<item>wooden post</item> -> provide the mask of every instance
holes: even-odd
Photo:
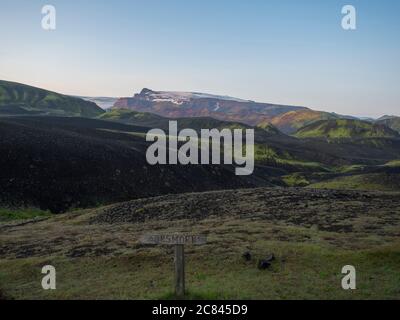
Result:
[[[175,247],[175,255],[174,259],[175,265],[175,293],[177,297],[183,298],[185,295],[185,266],[184,249],[184,245],[202,245],[207,243],[207,237],[203,235],[186,235],[172,234],[154,235],[148,234],[144,235],[140,238],[140,242],[144,244],[159,245],[170,245]]]
[[[182,244],[179,244],[175,246],[175,292],[177,297],[184,297],[185,293],[185,268],[184,249],[184,245]]]

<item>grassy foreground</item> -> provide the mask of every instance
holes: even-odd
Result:
[[[205,251],[191,254],[187,258],[187,284],[190,291],[189,298],[204,299],[400,299],[400,246],[393,246],[354,253],[350,251],[336,250],[309,245],[291,245],[279,243],[268,243],[268,249],[278,253],[279,259],[270,270],[261,271],[257,269],[254,262],[245,263],[242,259],[220,254],[207,255]],[[167,299],[172,297],[173,271],[172,252],[155,253],[151,251],[141,256],[111,257],[100,257],[68,259],[58,257],[36,258],[17,260],[0,261],[1,286],[8,296],[18,299]],[[344,291],[341,287],[341,268],[348,263],[358,266],[358,287],[356,291]],[[41,266],[49,263],[55,266],[59,271],[57,275],[57,291],[44,291],[41,287]]]
[[[229,208],[223,216],[212,214],[199,219],[171,219],[166,215],[157,216],[130,222],[98,223],[111,213],[117,217],[117,210],[122,208],[128,216],[137,217],[152,208],[159,213],[158,205],[168,210],[180,210],[172,201],[182,202],[174,197],[160,197],[148,202],[140,200],[108,207],[74,212],[44,220],[21,224],[5,223],[0,224],[0,291],[5,298],[22,299],[173,299],[173,248],[166,246],[152,246],[139,244],[140,235],[151,233],[192,233],[209,235],[207,245],[195,247],[186,246],[186,279],[189,292],[187,299],[400,299],[400,218],[396,195],[360,193],[360,202],[343,199],[337,213],[333,211],[330,193],[323,191],[314,192],[291,189],[292,195],[287,199],[281,198],[290,191],[273,191],[259,189],[252,191],[243,190],[239,192],[238,202],[224,201]],[[347,292],[341,288],[342,268],[346,265],[353,265],[357,271],[357,290]],[[49,264],[57,269],[57,290],[46,291],[41,288],[42,267]],[[225,191],[204,194],[201,204],[205,206],[221,198],[228,199],[237,195],[239,191]],[[269,212],[259,206],[266,202],[266,208],[271,207],[274,196],[280,199],[277,203],[280,207],[284,204],[296,207],[291,214],[278,216],[276,208]],[[268,270],[257,269],[257,262],[272,253],[277,257]],[[182,197],[192,204],[199,194],[189,194]],[[386,212],[377,213],[373,206],[380,207],[386,203]],[[251,261],[246,261],[243,257],[244,252],[251,252]],[[268,195],[267,201],[262,198],[263,192]],[[219,206],[219,211],[224,211],[225,207]],[[180,216],[172,211],[174,217]]]
[[[34,208],[20,209],[16,209],[0,208],[0,222],[9,221],[23,220],[30,219],[39,218],[50,217],[51,213],[49,212]]]

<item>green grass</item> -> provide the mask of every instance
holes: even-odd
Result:
[[[256,144],[254,146],[255,161],[269,161],[273,160],[274,161],[279,158],[279,157],[276,151],[272,148],[266,145]],[[244,149],[246,148],[244,147],[243,147]]]
[[[19,209],[14,209],[0,208],[0,222],[18,220],[23,220],[37,218],[46,217],[50,217],[52,213],[33,208]]]
[[[328,172],[332,170],[327,166],[317,162],[309,162],[303,161],[282,159],[278,159],[277,162],[280,164],[289,165],[295,167],[296,167],[300,170],[306,169],[310,170],[314,170],[315,172],[319,172],[323,171],[324,172]]]
[[[202,250],[195,251],[187,256],[186,278],[188,291],[187,299],[359,299],[398,299],[400,295],[400,246],[392,246],[377,250],[352,251],[309,244],[280,243],[262,241],[254,244],[253,252],[260,258],[266,249],[275,253],[277,257],[270,270],[259,270],[256,266],[256,260],[248,262],[243,261],[239,251],[231,248],[226,251],[231,255],[220,255]],[[74,259],[52,258],[36,258],[12,260],[4,260],[0,262],[0,285],[8,296],[19,299],[176,299],[173,293],[173,263],[171,253],[161,252],[157,255],[152,255],[151,250],[139,256],[80,258]],[[57,272],[57,290],[47,292],[41,288],[41,267],[47,264],[55,265]],[[357,291],[346,291],[341,288],[341,268],[347,264],[355,265],[357,272]],[[204,275],[200,280],[198,274]]]
[[[126,109],[113,109],[109,111],[100,115],[98,119],[115,121],[122,120],[157,120],[162,118],[158,116],[153,114],[134,111]]]
[[[392,161],[391,161],[385,164],[385,166],[392,167],[400,167],[400,160],[394,160]]]
[[[316,162],[307,161],[303,161],[295,159],[288,153],[279,153],[273,148],[267,145],[255,144],[254,148],[255,160],[257,162],[266,162],[272,165],[274,164],[278,166],[288,166],[292,168],[295,168],[299,171],[308,171],[312,170],[318,172],[328,172],[332,170],[329,167],[323,164]]]
[[[0,293],[7,298],[23,299],[175,299],[173,292],[174,273],[173,248],[166,246],[146,246],[137,242],[141,235],[157,233],[191,233],[208,235],[207,244],[195,247],[185,246],[187,299],[400,299],[400,244],[398,234],[397,206],[392,203],[398,200],[397,195],[380,195],[377,199],[365,200],[361,197],[349,202],[319,197],[294,197],[285,200],[290,189],[281,192],[276,196],[272,195],[275,189],[269,189],[265,194],[259,189],[249,197],[248,190],[234,191],[237,198],[250,197],[245,201],[225,208],[226,213],[221,216],[213,215],[201,220],[150,219],[143,222],[132,223],[100,224],[93,223],[93,218],[112,208],[108,207],[71,212],[38,222],[3,228],[0,233]],[[47,292],[41,288],[41,267],[52,264],[57,270],[57,290]],[[346,265],[354,265],[357,271],[357,291],[346,291],[341,288],[342,268]],[[258,270],[257,262],[273,252],[276,258],[269,270]],[[243,252],[251,251],[252,261],[244,261]],[[162,204],[167,209],[174,204],[163,197]],[[266,208],[261,207],[266,201],[265,196],[274,198]],[[224,199],[218,192],[215,199]],[[285,202],[292,206],[285,208]]]
[[[400,174],[391,174],[375,173],[373,174],[364,174],[340,177],[330,180],[320,182],[309,185],[309,188],[326,189],[339,189],[356,190],[379,191],[400,191]]]
[[[358,171],[366,167],[365,165],[360,165],[354,164],[356,165],[349,165],[340,167],[336,169],[337,172],[344,173],[351,173],[355,171]]]
[[[325,120],[316,122],[302,128],[296,133],[296,137],[301,138],[321,138],[338,139],[361,138],[373,138],[396,137],[400,136],[397,132],[385,126],[372,123],[366,121],[345,119],[339,119],[335,120]]]
[[[283,180],[288,187],[304,187],[310,184],[310,182],[300,173],[295,173],[290,175],[284,176],[282,178]]]

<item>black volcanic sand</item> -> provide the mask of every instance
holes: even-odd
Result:
[[[258,163],[252,176],[248,177],[235,176],[233,166],[182,166],[178,165],[158,166],[148,166],[145,155],[149,143],[145,142],[144,135],[150,128],[78,117],[0,117],[0,207],[35,207],[55,213],[61,213],[77,208],[85,208],[142,198],[146,198],[170,194],[230,189],[262,187],[277,185],[284,185],[279,176],[304,170],[316,170],[312,166],[308,169],[285,163]],[[356,163],[384,163],[389,160],[397,158],[400,150],[400,140],[385,140],[385,148],[349,142],[341,144],[302,140],[280,135],[266,138],[265,144],[279,150],[283,154],[288,152],[296,159],[307,161],[318,161],[325,165],[342,165]],[[380,167],[387,172],[399,169]]]
[[[111,224],[144,222],[154,220],[165,220],[169,221],[189,219],[194,220],[200,220],[215,217],[229,216],[243,218],[252,218],[306,227],[314,227],[322,231],[345,232],[357,231],[355,221],[367,218],[374,222],[366,228],[378,234],[385,225],[400,225],[400,193],[388,193],[324,190],[301,189],[293,188],[261,188],[257,189],[224,191],[158,197],[153,199],[136,200],[107,207],[92,219],[90,223],[106,223]],[[400,229],[392,236],[400,236]]]
[[[64,212],[73,208],[84,208],[134,199],[168,194],[260,186],[269,183],[235,176],[232,166],[149,166],[145,156],[148,144],[140,133],[148,132],[146,128],[84,118],[26,117],[15,117],[13,118],[0,118],[0,169],[0,205],[16,207],[31,206],[57,213]]]

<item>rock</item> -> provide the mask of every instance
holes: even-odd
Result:
[[[268,269],[271,265],[272,264],[268,261],[264,260],[259,260],[258,263],[258,269],[263,270],[264,270]]]
[[[243,253],[242,257],[246,260],[244,261],[251,261],[252,257],[251,253],[248,251],[244,253]]]
[[[268,269],[271,265],[272,262],[276,259],[274,254],[270,254],[264,259],[258,261],[258,267],[260,270],[264,270]]]
[[[267,257],[265,260],[265,261],[270,262],[275,261],[275,257],[274,254],[272,254],[268,256]]]

